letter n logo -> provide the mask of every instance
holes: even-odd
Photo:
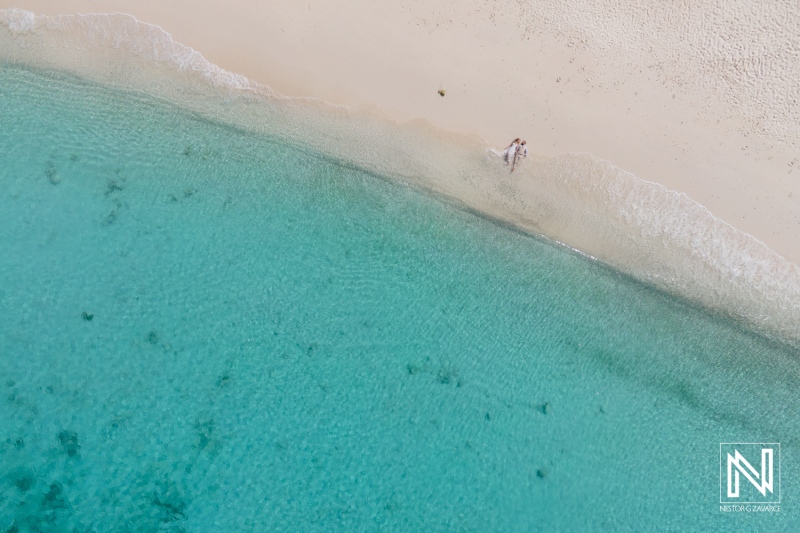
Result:
[[[780,503],[780,443],[720,443],[720,503]]]

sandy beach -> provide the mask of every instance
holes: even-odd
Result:
[[[516,136],[525,138],[534,153],[588,152],[647,181],[657,182],[704,205],[717,217],[752,235],[794,263],[800,262],[800,131],[795,127],[800,113],[797,85],[799,62],[793,60],[800,41],[790,21],[798,21],[799,8],[748,7],[743,1],[735,3],[625,8],[616,1],[565,6],[557,2],[474,2],[452,6],[442,2],[350,2],[345,10],[338,3],[315,0],[301,2],[237,0],[236,9],[213,2],[177,1],[71,0],[55,4],[39,0],[1,0],[0,8],[16,7],[44,14],[123,12],[160,27],[220,67],[248,77],[286,95],[314,97],[354,107],[374,107],[398,122],[421,118],[447,130],[475,134],[499,148]]]

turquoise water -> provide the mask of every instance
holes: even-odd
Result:
[[[624,531],[799,530],[797,459],[799,350],[760,337],[542,239],[530,237],[315,152],[212,122],[150,98],[94,86],[62,75],[3,66],[0,77],[0,531]],[[781,442],[781,513],[731,514],[719,510],[719,442]]]

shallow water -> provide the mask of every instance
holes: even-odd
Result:
[[[296,146],[215,123],[143,95],[113,91],[58,74],[4,66],[0,72],[0,426],[0,531],[67,531],[406,530],[506,531],[797,530],[798,352],[677,300],[559,246],[503,227],[405,187]],[[781,513],[724,514],[719,511],[719,442],[782,442]]]

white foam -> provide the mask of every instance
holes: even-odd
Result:
[[[174,41],[166,31],[125,14],[98,14],[46,17],[15,9],[0,11],[0,60],[67,71],[107,85],[147,92],[214,119],[314,147],[324,153],[364,169],[432,191],[489,216],[550,237],[637,278],[721,312],[747,320],[759,330],[800,342],[800,267],[784,259],[761,242],[723,222],[688,197],[639,178],[589,154],[563,154],[553,157],[531,155],[525,165],[510,176],[489,153],[483,141],[439,130],[422,121],[395,125],[382,117],[315,100],[283,97],[263,86],[211,64],[199,52]]]
[[[36,17],[34,13],[18,9],[8,9],[10,10],[0,11],[0,19],[12,32],[19,33],[30,31],[35,27]]]

